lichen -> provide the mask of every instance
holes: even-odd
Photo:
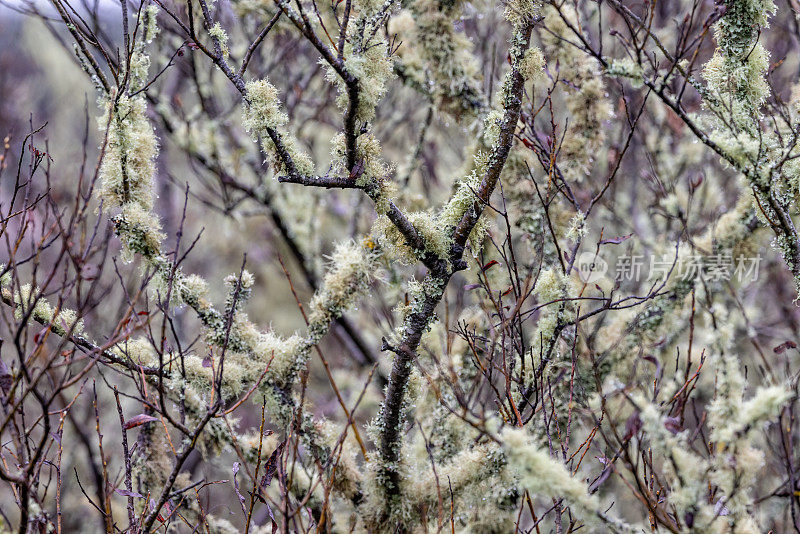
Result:
[[[105,110],[99,121],[99,126],[102,132],[106,133],[106,143],[100,168],[101,188],[101,197],[107,210],[129,204],[138,204],[143,211],[151,212],[153,204],[153,176],[155,172],[155,159],[158,153],[158,146],[154,130],[146,115],[146,103],[143,96],[130,97],[125,95],[110,99],[100,99]]]
[[[228,36],[226,32],[222,27],[218,21],[209,29],[209,34],[219,45],[224,59],[227,59],[229,55],[228,44]]]
[[[431,212],[413,212],[405,214],[408,220],[422,239],[424,247],[420,249],[412,248],[405,237],[395,225],[385,217],[377,220],[373,228],[373,234],[377,236],[382,246],[390,256],[396,258],[406,264],[414,264],[427,254],[432,254],[442,259],[448,258],[450,240],[441,226],[439,220],[430,213]]]
[[[362,246],[350,241],[346,241],[338,244],[330,257],[330,263],[320,288],[315,294],[310,304],[309,321],[311,325],[326,325],[338,317],[354,303],[354,299],[365,291],[373,277],[374,265],[374,255],[371,251]]]
[[[268,129],[275,130],[285,125],[288,121],[288,117],[280,108],[277,89],[266,79],[250,81],[246,85],[246,94],[247,102],[245,106],[243,124],[246,130],[253,135],[267,135]]]
[[[480,71],[472,53],[473,43],[458,29],[457,22],[462,13],[463,2],[438,2],[431,0],[414,0],[390,22],[390,31],[398,33],[402,42],[397,52],[398,58],[397,68],[407,82],[418,87],[422,92],[430,92],[438,108],[459,120],[474,118],[485,106],[481,85]]]
[[[626,78],[630,80],[633,87],[637,88],[642,86],[644,78],[643,68],[639,64],[629,57],[622,58],[614,58],[606,69],[606,74],[611,77]]]
[[[355,155],[356,162],[355,171],[347,170],[347,159],[345,134],[339,133],[332,140],[332,172],[339,174],[349,174],[356,171],[355,184],[364,190],[374,202],[376,212],[381,216],[389,210],[389,203],[396,191],[396,184],[390,179],[391,167],[382,159],[382,150],[380,142],[370,133],[363,133],[357,137]]]
[[[278,132],[288,123],[288,116],[282,111],[278,96],[277,89],[266,79],[250,81],[246,85],[246,100],[243,111],[243,124],[246,130],[253,136],[254,140],[261,139],[265,151],[269,154],[276,173],[289,173],[292,169],[287,161],[287,157],[298,173],[304,176],[310,176],[314,174],[314,165],[309,155],[298,147],[298,141],[292,136]]]
[[[501,435],[504,452],[511,470],[519,478],[519,484],[533,495],[540,495],[550,497],[554,499],[564,499],[569,503],[583,510],[585,514],[591,514],[599,508],[598,498],[589,494],[587,485],[574,477],[563,463],[535,445],[525,430],[520,428],[510,428],[503,431]]]
[[[535,47],[531,47],[526,51],[519,68],[520,72],[525,79],[531,81],[535,81],[543,77],[544,71],[544,67],[546,63],[545,57],[540,49]]]
[[[604,122],[614,117],[607,95],[600,65],[596,60],[576,49],[570,42],[573,37],[573,31],[562,18],[566,19],[573,28],[581,28],[579,14],[574,5],[564,2],[559,11],[549,5],[542,9],[545,15],[543,24],[549,30],[541,35],[544,45],[544,52],[551,70],[558,68],[559,78],[566,82],[560,85],[570,119],[560,147],[559,157],[561,172],[569,179],[581,182],[590,170],[595,157],[606,136]]]

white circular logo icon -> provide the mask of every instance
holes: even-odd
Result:
[[[575,264],[579,277],[583,282],[588,283],[596,282],[604,277],[608,269],[608,265],[606,261],[593,252],[583,252],[577,258]]]

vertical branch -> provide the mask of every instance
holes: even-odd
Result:
[[[129,524],[129,528],[134,528],[136,521],[136,517],[134,508],[132,479],[131,472],[132,474],[130,456],[127,437],[127,432],[125,428],[125,420],[117,388],[115,385],[114,392],[120,424],[125,470],[125,487],[129,494],[127,498],[127,505]]]
[[[403,339],[398,347],[391,347],[385,343],[383,348],[393,350],[396,354],[380,416],[381,422],[380,446],[382,478],[385,482],[384,515],[388,514],[393,502],[401,492],[399,467],[400,449],[404,429],[401,419],[406,391],[413,361],[422,336],[434,315],[435,309],[441,300],[453,272],[445,266],[436,268],[429,272],[423,286],[437,288],[425,292],[422,302],[417,304],[416,309],[407,319]],[[510,53],[512,60],[512,69],[507,80],[508,90],[500,136],[476,194],[476,199],[472,206],[463,216],[455,230],[451,252],[452,265],[464,264],[462,258],[466,242],[496,186],[512,145],[521,109],[524,78],[519,68],[520,61],[529,47],[534,21],[527,17],[515,30]]]

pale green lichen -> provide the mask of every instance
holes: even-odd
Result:
[[[158,255],[160,251],[160,245],[164,238],[158,219],[149,211],[145,209],[138,203],[127,203],[122,206],[121,213],[114,218],[117,231],[123,241],[123,259],[131,262],[135,254],[140,254],[150,257]]]
[[[397,35],[402,35],[413,30],[416,25],[413,14],[407,9],[402,9],[395,14],[390,20],[388,26],[388,31],[390,35],[399,34]]]
[[[504,16],[510,23],[516,26],[527,20],[533,20],[538,14],[541,4],[540,0],[509,0],[506,5]]]
[[[388,90],[388,82],[392,74],[392,63],[387,52],[387,46],[383,43],[370,46],[360,53],[350,53],[345,60],[345,67],[349,73],[356,77],[358,81],[358,106],[355,113],[357,122],[366,122],[372,120],[375,116],[375,110],[378,104]],[[345,110],[348,104],[347,90],[343,81],[333,70],[329,68],[327,78],[339,88],[339,95],[336,102]]]
[[[764,46],[757,42],[746,58],[736,58],[725,55],[722,48],[717,50],[712,58],[705,66],[703,73],[709,85],[709,89],[725,102],[725,95],[734,95],[734,99],[726,101],[724,105],[730,104],[730,109],[723,112],[729,116],[740,126],[745,126],[752,121],[754,115],[765,100],[769,92],[769,87],[764,76],[769,66],[769,56]]]
[[[572,303],[567,300],[571,293],[575,292],[571,279],[562,272],[559,267],[544,269],[539,275],[533,292],[541,308],[530,351],[534,362],[539,361],[540,358],[549,358],[549,351],[555,350],[557,330],[560,326],[568,322],[573,314]]]
[[[670,490],[664,497],[677,509],[679,517],[693,515],[693,532],[762,532],[758,517],[752,514],[752,492],[764,464],[764,454],[755,444],[757,424],[778,416],[781,408],[792,396],[790,390],[783,386],[761,387],[749,401],[743,401],[745,382],[741,372],[739,359],[733,356],[723,356],[719,362],[721,367],[716,380],[716,396],[706,409],[712,446],[707,448],[708,454],[704,455],[689,445],[690,430],[674,431],[675,418],[669,418],[662,414],[658,406],[638,398],[634,402],[641,408],[640,417],[644,431],[649,436],[653,457],[664,457],[663,474]],[[684,378],[678,377],[669,388],[679,389]],[[716,504],[708,501],[709,492],[715,495]],[[724,506],[725,514],[718,513]]]
[[[756,430],[756,424],[776,415],[780,407],[792,396],[790,391],[782,386],[771,386],[758,389],[750,400],[743,401],[745,385],[745,380],[741,373],[738,359],[733,356],[727,356],[722,359],[720,372],[718,376],[717,393],[716,397],[709,408],[709,422],[713,429],[710,437],[715,441],[727,443],[734,441],[744,433]]]
[[[12,278],[12,273],[10,269],[6,272],[2,272],[7,268],[6,264],[0,264],[0,270],[3,274],[0,277],[0,288],[6,287],[11,284]]]
[[[455,191],[448,202],[441,211],[437,219],[441,230],[449,235],[452,230],[461,220],[466,213],[473,208],[477,200],[475,194],[482,180],[489,162],[490,154],[480,151],[475,154],[473,170],[457,183]],[[479,254],[483,240],[486,234],[488,221],[484,211],[481,216],[475,224],[469,236],[469,242],[473,255]]]
[[[129,359],[133,363],[145,367],[157,366],[158,362],[158,356],[152,345],[147,339],[141,338],[131,338],[114,346],[111,350],[118,355]]]
[[[564,237],[576,241],[587,235],[588,229],[586,226],[586,217],[584,213],[578,211],[572,219],[570,219],[568,227]]]
[[[295,365],[296,356],[300,353],[303,340],[299,335],[293,335],[287,338],[283,338],[272,332],[268,331],[261,334],[253,347],[253,351],[259,361],[264,362],[271,362],[269,374],[271,380],[277,383],[285,383]]]
[[[347,28],[347,34],[341,54],[344,59],[343,64],[335,68],[328,61],[320,60],[326,69],[326,79],[337,87],[338,94],[336,102],[340,109],[345,112],[348,121],[353,121],[357,124],[371,121],[375,116],[376,107],[388,90],[388,82],[393,74],[393,62],[389,55],[391,46],[382,29],[385,13],[391,11],[392,3],[384,0],[355,1],[351,14],[353,21]],[[354,89],[358,96],[354,97]]]
[[[559,10],[547,5],[543,10],[545,15],[544,26],[549,30],[542,34],[545,54],[552,70],[557,64],[559,78],[565,81],[562,91],[567,108],[569,119],[559,152],[559,162],[561,171],[565,177],[580,182],[590,170],[595,157],[605,139],[606,133],[604,122],[612,118],[613,114],[602,76],[602,70],[599,63],[593,58],[585,54],[572,45],[573,31],[567,24],[564,19],[574,28],[581,28],[580,15],[572,3],[564,3]]]
[[[765,130],[762,118],[762,110],[770,91],[766,77],[769,67],[769,54],[759,40],[762,28],[767,27],[769,18],[777,10],[772,0],[733,0],[727,3],[724,15],[715,26],[717,49],[703,71],[709,88],[704,103],[711,113],[702,119],[713,129],[708,138],[716,145],[725,162],[747,177],[758,201],[759,209],[755,212],[761,220],[776,230],[774,246],[781,254],[791,270],[796,271],[796,232],[791,224],[782,227],[770,221],[786,218],[793,209],[792,202],[800,199],[800,166],[796,162],[797,156],[795,135],[787,125],[777,124],[774,131]],[[795,274],[795,284],[800,292],[800,277]],[[786,134],[792,140],[787,143]]]
[[[152,185],[157,147],[155,136],[147,118],[144,96],[121,96],[102,100],[107,112],[101,119],[101,128],[107,129],[108,142],[101,167],[102,194],[108,208],[119,208],[113,219],[127,256],[138,255],[155,273],[155,285],[160,293],[171,291],[173,304],[184,303],[192,307],[203,325],[210,352],[180,354],[181,366],[172,365],[178,356],[170,353],[159,354],[146,339],[118,344],[111,350],[135,364],[150,367],[169,364],[163,378],[166,395],[181,403],[187,417],[199,417],[216,398],[229,402],[261,380],[261,391],[276,419],[287,426],[293,419],[291,388],[309,353],[330,327],[324,322],[336,318],[356,299],[372,272],[368,259],[357,269],[342,247],[334,254],[336,263],[312,302],[312,321],[307,335],[283,339],[271,332],[261,333],[244,313],[244,305],[251,296],[255,280],[249,271],[227,277],[228,294],[223,311],[215,309],[207,297],[207,284],[198,276],[185,274],[160,250],[163,239],[157,217],[152,213],[153,201]],[[244,122],[252,134],[265,137],[265,147],[275,152],[278,171],[285,167],[304,174],[313,174],[312,160],[295,149],[295,140],[276,131],[286,123],[287,118],[278,105],[277,91],[263,79],[248,85]],[[133,468],[144,489],[155,490],[164,482],[169,445],[154,442]],[[211,420],[197,444],[203,454],[216,453],[233,439],[229,430],[217,420]],[[327,462],[326,449],[316,444],[319,438],[310,415],[304,414],[298,427],[304,443],[321,463]],[[47,304],[37,304],[37,316],[53,315]],[[146,59],[135,58],[137,71],[146,71]],[[56,316],[70,323],[73,318],[66,310]],[[223,36],[216,26],[211,32],[220,40]],[[224,354],[224,367],[219,353]],[[163,432],[156,439],[164,440]],[[152,374],[146,380],[155,380]]]
[[[358,174],[355,178],[356,185],[364,190],[374,202],[376,212],[380,215],[385,214],[389,208],[389,203],[396,190],[396,186],[389,176],[392,168],[383,161],[381,143],[371,134],[365,133],[357,136],[355,156],[357,161],[356,170]],[[344,133],[339,133],[332,140],[332,172],[339,174],[346,174],[350,172],[347,168],[346,161],[346,142]]]
[[[209,31],[209,35],[218,43],[224,59],[227,59],[229,55],[228,44],[228,36],[226,32],[222,27],[219,22],[216,22]]]
[[[247,103],[245,107],[243,123],[245,129],[253,135],[267,135],[267,129],[275,130],[285,125],[288,121],[288,117],[281,109],[276,88],[266,79],[250,81],[246,85],[246,93]]]
[[[330,263],[320,288],[315,294],[310,304],[309,321],[312,325],[326,325],[339,316],[354,303],[354,299],[366,290],[372,278],[375,265],[373,252],[349,240],[338,244],[330,257]]]
[[[665,458],[664,470],[671,483],[671,490],[668,496],[669,502],[682,511],[692,513],[695,517],[695,526],[708,526],[714,519],[713,507],[709,505],[704,497],[708,491],[702,480],[711,469],[706,460],[697,455],[687,446],[685,433],[675,435],[665,428],[665,419],[656,407],[649,403],[644,405],[639,415],[643,427],[651,439],[651,447]]]
[[[53,307],[42,295],[41,289],[32,287],[31,284],[25,284],[13,293],[13,300],[15,305],[14,316],[16,320],[20,320],[27,314],[38,322],[49,325],[53,332],[59,335],[82,335],[84,328],[84,323],[75,310],[64,308]]]
[[[520,485],[533,495],[549,497],[555,499],[563,498],[569,503],[584,510],[587,515],[595,512],[600,507],[597,497],[590,495],[586,484],[574,477],[563,463],[535,445],[532,439],[523,428],[510,428],[503,431],[501,435],[504,451],[511,471],[518,477]]]
[[[208,283],[201,277],[195,274],[191,274],[182,278],[180,282],[182,285],[181,292],[183,300],[188,304],[195,306],[199,306],[201,300],[205,300],[208,295]]]
[[[764,77],[769,64],[768,53],[758,41],[760,29],[768,25],[769,16],[777,10],[773,0],[733,0],[726,4],[725,14],[715,26],[715,35],[718,45],[716,52],[705,68],[704,75],[708,81],[710,90],[725,100],[724,95],[734,95],[733,107],[730,111],[731,117],[738,123],[744,125],[750,119],[766,98],[769,89]]]
[[[150,4],[145,9],[145,22],[144,43],[151,43],[159,33],[159,27],[157,24],[157,16],[159,12],[159,7],[155,4]]]
[[[450,240],[445,233],[438,219],[429,212],[410,212],[405,215],[422,240],[424,247],[420,249],[416,249],[411,246],[397,227],[386,218],[381,218],[376,221],[373,231],[388,254],[407,264],[414,264],[427,254],[432,254],[442,259],[447,259],[448,255]]]
[[[544,67],[546,63],[545,57],[540,49],[536,47],[530,47],[525,53],[519,66],[519,70],[525,80],[535,81],[543,77],[544,71]]]
[[[408,6],[390,21],[390,31],[398,33],[402,43],[397,52],[398,60],[396,66],[406,82],[431,95],[439,109],[458,119],[465,118],[472,119],[485,105],[481,87],[481,74],[472,52],[473,44],[458,27],[457,23],[463,12],[464,3],[458,2],[439,2],[431,0],[412,0]]]
[[[714,55],[704,68],[703,74],[708,83],[708,89],[713,100],[708,99],[707,103],[715,113],[725,116],[733,128],[732,134],[736,135],[738,130],[744,130],[754,136],[759,110],[769,93],[769,87],[764,77],[769,66],[769,54],[759,41],[760,30],[768,25],[769,16],[777,10],[772,0],[734,0],[727,3],[725,14],[715,26],[715,37],[718,45]],[[721,132],[727,129],[725,125],[720,125]]]
[[[314,174],[314,164],[308,154],[299,148],[296,139],[290,135],[282,135],[279,131],[288,121],[288,116],[282,111],[278,96],[277,89],[266,79],[250,81],[246,85],[246,100],[243,111],[243,124],[245,128],[255,139],[261,137],[264,149],[270,156],[277,173],[289,172],[290,168],[285,159],[289,158],[299,175],[310,176]],[[280,141],[280,150],[275,139]]]
[[[158,146],[153,128],[146,115],[146,103],[143,96],[130,97],[121,94],[118,98],[104,99],[102,103],[105,108],[105,113],[99,120],[99,126],[103,132],[107,132],[106,143],[100,169],[100,176],[102,183],[101,193],[106,209],[118,207],[131,203],[137,204],[145,211],[149,212],[153,205],[153,177],[155,170],[155,158],[158,153]]]
[[[150,56],[137,50],[131,54],[129,63],[130,67],[132,86],[138,88],[146,81],[150,66]]]
[[[147,77],[151,62],[149,54],[145,52],[145,47],[153,41],[157,35],[159,30],[157,23],[158,8],[155,4],[151,4],[142,11],[144,31],[142,39],[135,41],[129,60],[129,87],[131,91],[138,90],[144,87],[147,82]]]
[[[501,129],[504,117],[502,110],[496,109],[492,109],[484,120],[484,131],[483,135],[485,144],[488,146],[494,146],[498,143],[501,131]]]
[[[633,87],[637,88],[642,86],[644,79],[644,75],[642,67],[632,59],[628,57],[622,58],[614,58],[606,68],[606,74],[611,77],[626,78],[630,80]]]

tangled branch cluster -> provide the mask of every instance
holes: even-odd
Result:
[[[508,0],[500,3],[447,0],[341,0],[327,4],[302,0],[148,0],[111,7],[53,0],[17,5],[21,21],[50,38],[53,53],[69,42],[70,67],[99,105],[95,130],[86,107],[80,165],[64,164],[54,126],[28,128],[22,144],[6,139],[0,167],[0,294],[0,480],[0,532],[545,532],[800,532],[797,400],[800,266],[800,163],[799,6],[764,0],[645,2],[570,0]],[[67,136],[82,119],[69,102]],[[744,260],[761,267],[751,278],[740,276]]]

